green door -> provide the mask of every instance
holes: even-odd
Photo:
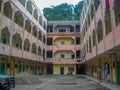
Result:
[[[5,74],[5,65],[6,64],[2,63],[0,69],[0,74]]]
[[[32,73],[34,76],[34,66],[32,66]]]
[[[23,72],[22,71],[22,65],[19,65],[19,73]]]
[[[25,70],[25,65],[23,65],[23,73]]]
[[[118,75],[117,74],[118,78],[118,83],[120,86],[120,61],[118,61],[117,69]]]

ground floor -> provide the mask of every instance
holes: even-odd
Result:
[[[33,83],[29,85],[16,85],[16,88],[12,89],[13,90],[119,90],[120,87],[116,87],[113,89],[109,89],[107,86],[110,86],[110,84],[106,86],[106,88],[104,85],[100,85],[102,84],[98,82],[97,84],[96,81],[90,78],[90,77],[85,76],[81,75],[83,76],[78,75],[80,76],[71,75],[73,76],[69,75],[47,75],[49,76],[45,75],[43,76],[39,76],[39,77],[42,82],[43,83],[36,83],[38,84]],[[113,86],[112,84],[111,86]]]
[[[96,57],[92,59],[87,61],[86,64],[86,74],[95,78],[97,78],[101,80],[105,80],[106,79],[105,76],[105,71],[106,67],[108,71],[107,81],[118,84],[120,85],[120,52],[115,52],[117,53],[113,53],[107,54],[99,55]]]
[[[53,67],[53,74],[64,75],[72,74],[76,74],[76,64],[71,65],[73,64],[54,64]]]
[[[28,60],[21,58],[14,57],[8,56],[0,55],[0,74],[15,75],[22,72],[29,72],[29,73],[34,75],[39,74],[43,74],[44,72],[44,66],[45,68],[44,64],[37,61],[32,60]]]

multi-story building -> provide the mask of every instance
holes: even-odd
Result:
[[[21,72],[26,71],[32,74],[35,74],[39,72],[39,73],[44,71],[43,65],[44,65],[43,63],[46,56],[45,55],[46,40],[47,22],[46,18],[42,15],[39,9],[35,3],[34,0],[0,0],[0,74],[5,74],[14,75]]]
[[[101,79],[104,79],[104,69],[107,68],[108,70],[109,75],[108,76],[108,81],[120,84],[120,7],[120,0],[84,0],[83,10],[82,11],[80,23],[81,27],[82,41],[82,60],[83,64],[85,61],[86,65],[86,74],[97,78],[98,76],[97,69],[100,68],[101,70]]]
[[[45,62],[47,63],[46,66],[46,71],[47,69],[46,73],[49,74],[62,74],[60,75],[66,74],[70,74],[70,72],[74,72],[74,74],[77,74],[82,73],[84,72],[79,72],[80,68],[81,70],[79,63],[80,65],[80,55],[81,51],[80,40],[80,21],[71,20],[63,21],[65,20],[61,21],[63,20],[59,21],[48,21],[47,36],[46,58]]]

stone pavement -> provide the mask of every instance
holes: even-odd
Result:
[[[48,76],[47,75],[43,76],[40,76],[41,79],[43,83],[32,84],[28,85],[16,85],[16,88],[10,90],[113,90],[108,88],[107,88],[104,86],[93,80],[92,79],[85,76],[64,76],[58,75],[54,76],[56,75],[52,75]]]

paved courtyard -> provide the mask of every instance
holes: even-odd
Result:
[[[38,84],[23,85],[16,85],[16,88],[12,89],[13,90],[111,90],[107,88],[94,81],[93,81],[90,79],[84,76],[40,76],[40,77],[42,81],[43,82]]]

